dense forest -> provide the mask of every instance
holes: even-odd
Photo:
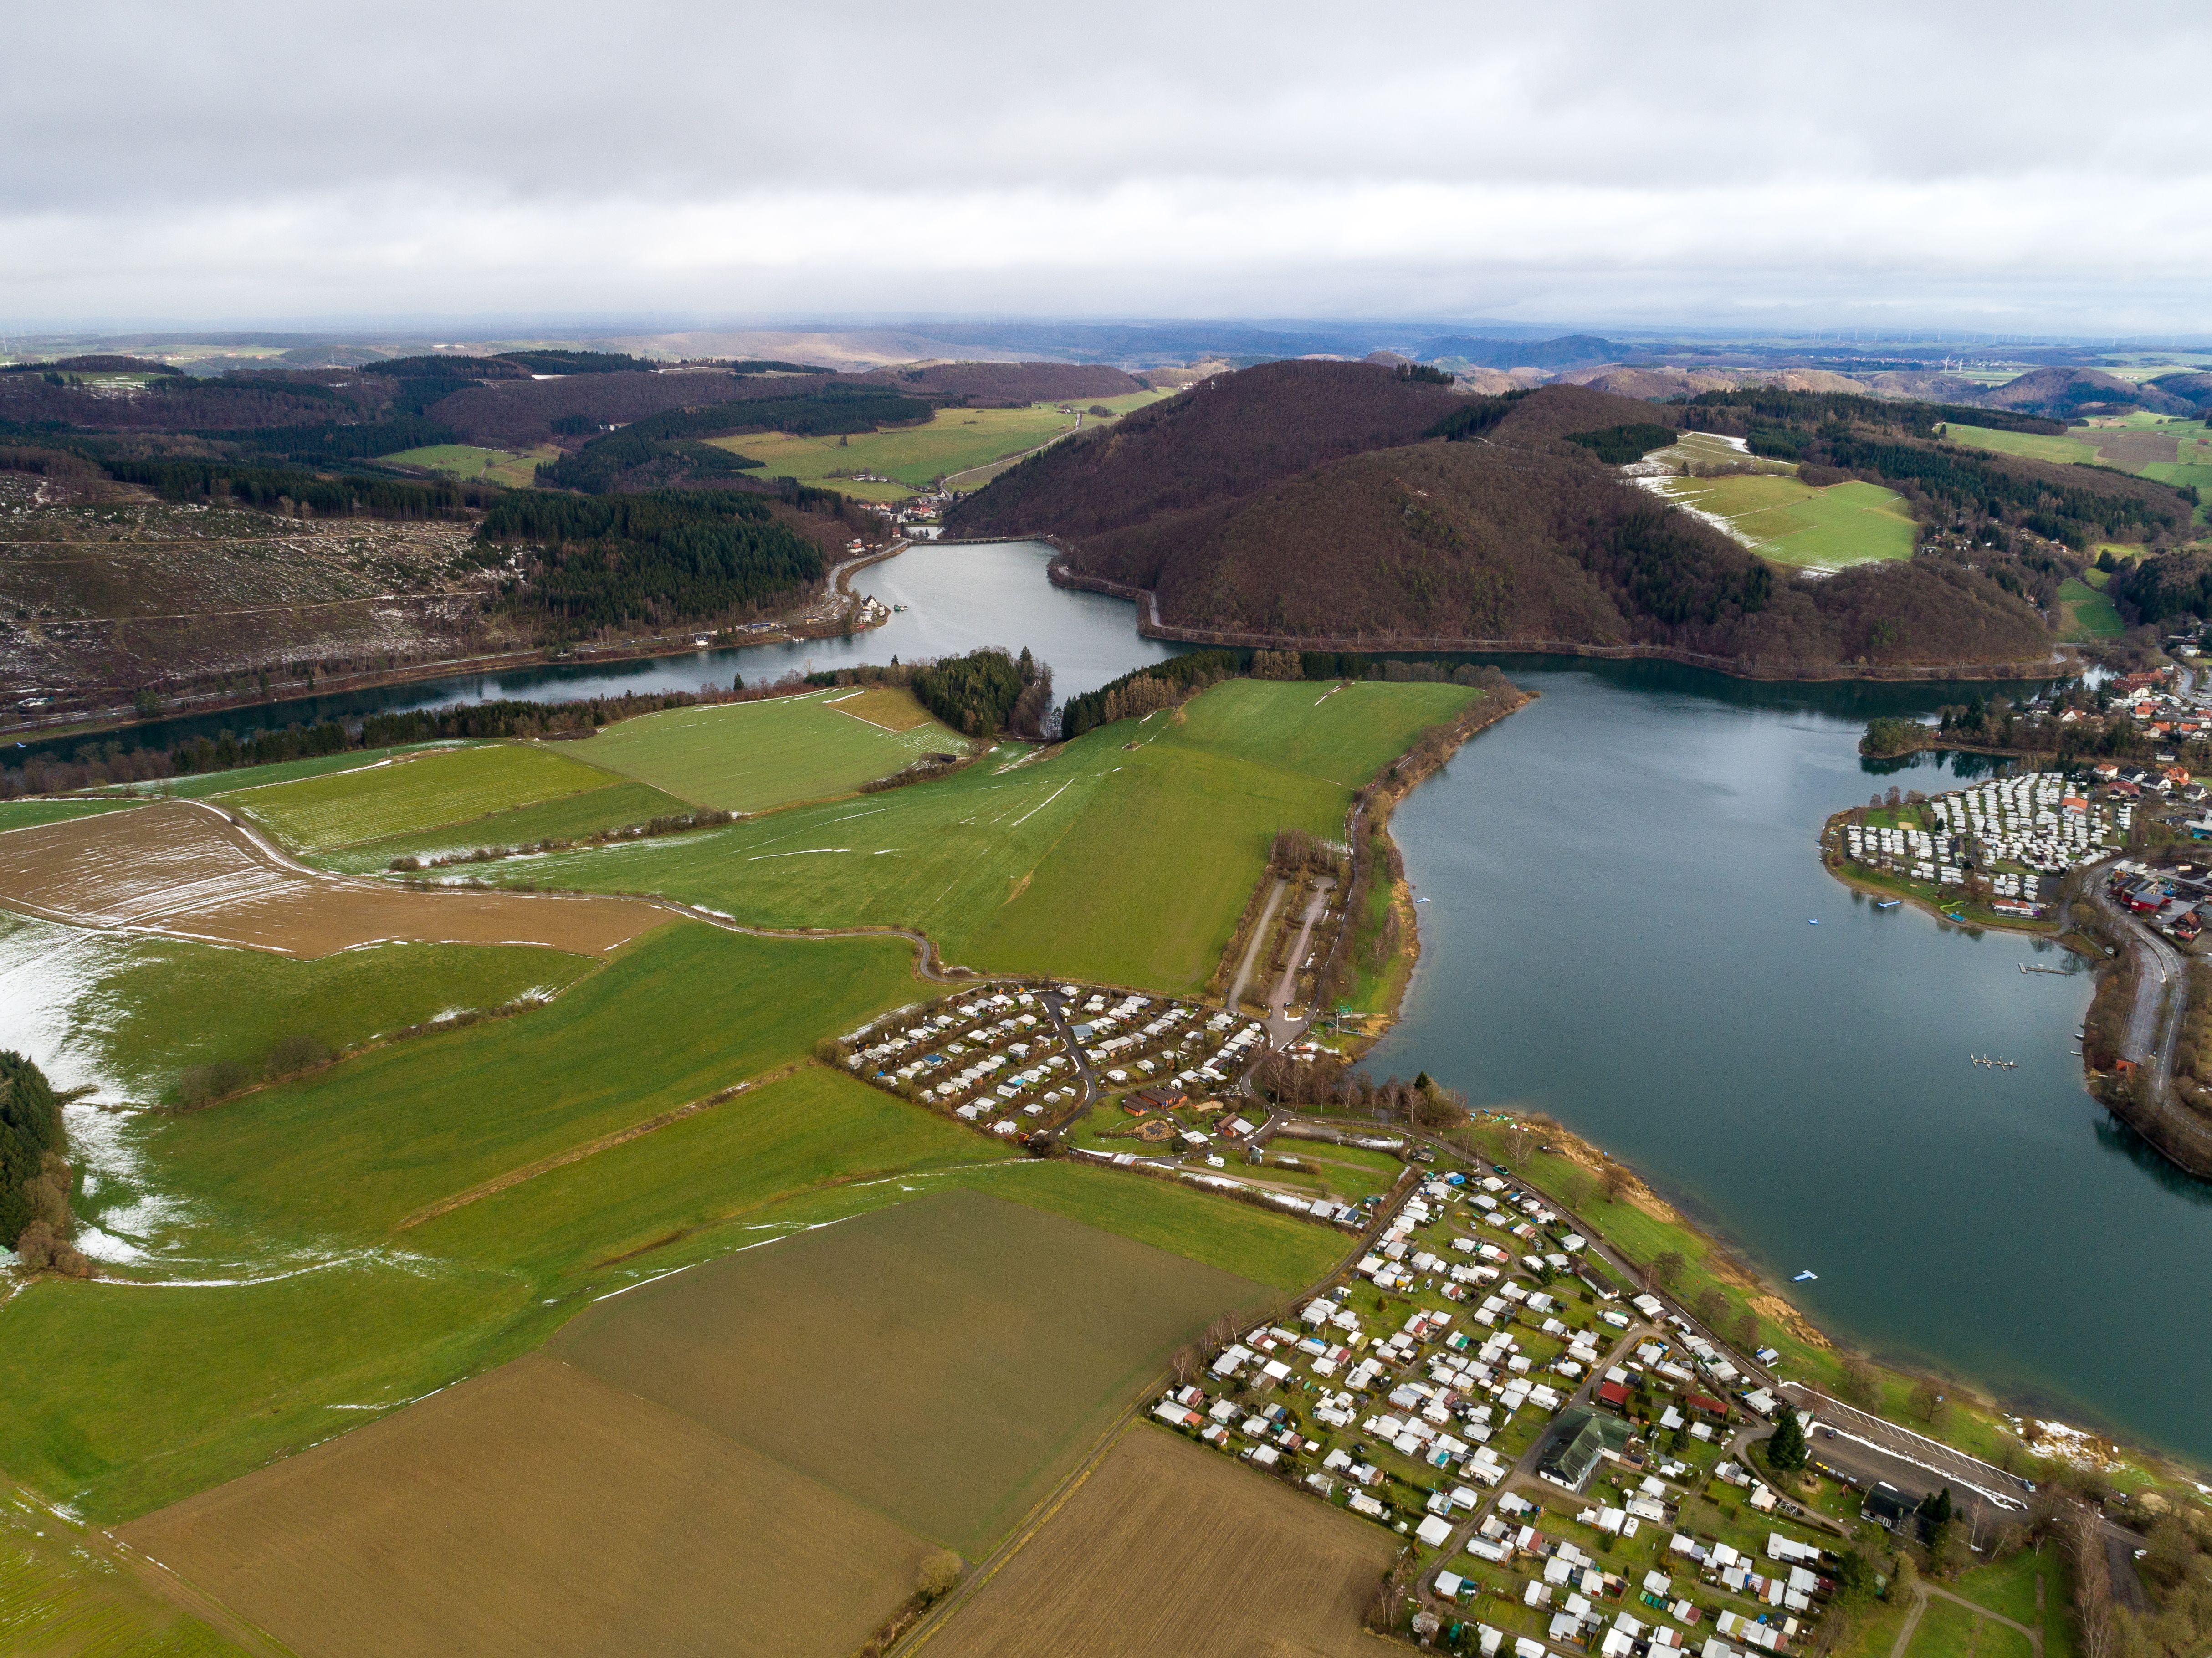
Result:
[[[1050,700],[1050,669],[1036,662],[1026,647],[1017,659],[1002,648],[988,647],[961,656],[915,665],[908,682],[917,701],[953,730],[972,736],[988,736],[1007,728],[1030,738],[1041,735]]]
[[[137,460],[110,459],[100,463],[113,479],[148,486],[168,501],[222,500],[270,511],[291,510],[298,515],[329,516],[359,513],[386,519],[405,519],[459,516],[465,509],[483,507],[501,493],[492,486],[453,481],[416,482],[356,476],[323,477],[307,471],[203,460]]]
[[[504,602],[513,612],[541,616],[565,634],[634,624],[732,618],[751,614],[823,580],[825,566],[818,548],[781,520],[762,495],[720,490],[668,490],[632,495],[589,496],[535,491],[503,492],[491,505],[477,534],[485,546],[532,549],[523,577]]]

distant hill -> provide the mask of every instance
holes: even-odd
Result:
[[[542,380],[510,379],[457,389],[425,410],[473,442],[510,449],[525,449],[551,439],[553,420],[575,416],[608,423],[627,423],[676,409],[759,398],[786,398],[829,383],[832,377],[739,376],[715,369],[679,373],[629,372],[594,373]]]
[[[2063,420],[2077,416],[2124,413],[2136,409],[2166,415],[2187,415],[2195,412],[2193,403],[2160,388],[2155,382],[2141,386],[2096,369],[2054,367],[2031,371],[2000,386],[1989,389],[1971,400],[1990,407],[2022,410]]]
[[[1024,405],[1034,402],[1070,399],[1095,399],[1127,395],[1146,390],[1142,382],[1119,369],[1103,365],[1042,361],[1025,362],[957,361],[877,370],[859,378],[885,382],[913,394]]]
[[[1785,577],[1707,525],[1646,495],[1567,436],[1681,419],[1675,410],[1577,386],[1554,386],[1498,398],[1473,398],[1402,380],[1382,364],[1277,363],[1231,375],[1126,420],[1115,430],[1048,449],[953,509],[958,533],[1053,533],[1070,546],[1073,572],[1155,591],[1167,624],[1214,632],[1315,640],[1503,639],[1658,647],[1791,671],[1853,663],[2023,662],[2048,655],[2050,634],[2035,609],[1975,568],[1935,559],[1857,568],[1819,582]],[[1430,437],[1443,416],[1465,431],[1465,441]]]
[[[2161,393],[2181,400],[2200,412],[2212,408],[2212,373],[2195,371],[2173,374],[2159,377],[2148,383]]]
[[[1618,360],[1626,348],[1601,337],[1589,335],[1572,335],[1544,341],[1515,341],[1478,337],[1447,336],[1423,341],[1417,354],[1421,360],[1432,361],[1449,358],[1462,359],[1472,367],[1504,370],[1520,367],[1557,369]]]

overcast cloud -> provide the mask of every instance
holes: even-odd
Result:
[[[1013,4],[402,3],[371,8],[227,0],[185,6],[86,0],[12,16],[0,84],[0,325],[549,313],[1488,316],[1602,324],[1939,325],[1996,331],[2212,331],[2212,139],[2202,86],[2212,9],[2198,5],[1603,6],[1562,4]]]

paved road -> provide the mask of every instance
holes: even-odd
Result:
[[[2094,902],[2128,945],[2137,972],[2137,987],[2122,1043],[2122,1055],[2144,1067],[2148,1102],[2129,1118],[2162,1152],[2193,1172],[2212,1166],[2212,1128],[2176,1101],[2172,1086],[2174,1055],[2183,1025],[2187,991],[2187,965],[2178,948],[2109,898],[2101,878],[2093,878],[2087,889]]]

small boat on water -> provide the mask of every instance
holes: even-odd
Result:
[[[1876,902],[1874,907],[1878,910],[1888,910],[1899,907],[1902,902],[1900,899],[1894,898],[1888,900]]]
[[[2018,1068],[2018,1062],[1990,1056],[1970,1055],[1972,1063],[1978,1066],[2008,1070]]]
[[[1792,1278],[1792,1283],[1802,1283],[1817,1281],[1817,1274],[1808,1269],[1802,1271]]]

